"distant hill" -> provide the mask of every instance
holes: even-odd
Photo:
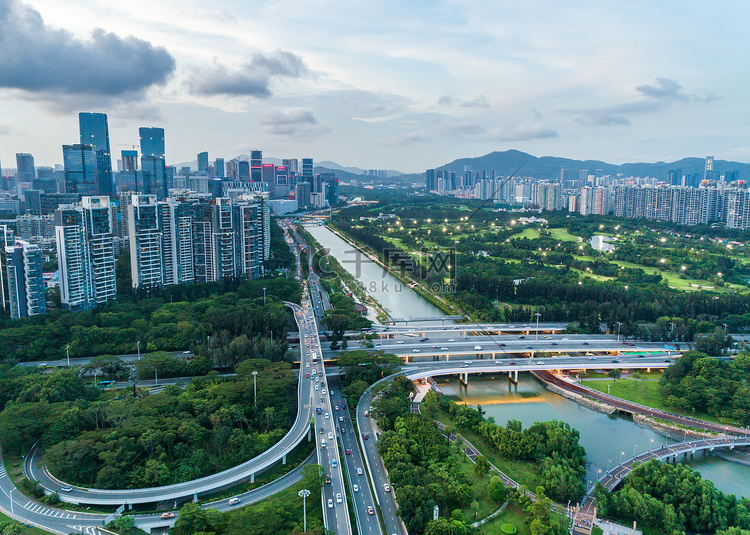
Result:
[[[578,171],[584,169],[593,175],[596,170],[601,170],[604,175],[616,175],[621,172],[624,176],[652,177],[666,180],[669,170],[682,169],[682,174],[703,173],[705,166],[705,158],[686,158],[670,163],[661,162],[651,163],[630,163],[619,165],[593,160],[582,161],[555,157],[538,157],[516,150],[501,151],[474,158],[461,158],[437,168],[463,173],[465,166],[470,166],[474,171],[493,170],[499,175],[532,176],[539,179],[559,179],[562,166],[571,172],[571,178],[578,178]],[[714,169],[720,173],[727,171],[738,171],[738,179],[750,180],[750,164],[720,160],[714,160]]]

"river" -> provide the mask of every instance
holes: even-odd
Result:
[[[311,234],[340,264],[345,270],[362,283],[369,294],[394,318],[408,319],[412,317],[442,317],[447,315],[417,293],[409,289],[405,284],[379,265],[368,258],[338,236],[325,226],[305,226],[305,230]]]
[[[539,382],[528,374],[521,373],[518,387],[510,387],[505,377],[494,381],[488,378],[470,377],[469,389],[459,388],[457,381],[441,379],[441,387],[446,395],[456,396],[473,406],[480,404],[486,411],[486,416],[494,416],[497,423],[503,425],[510,419],[518,419],[526,428],[536,421],[555,419],[565,421],[580,432],[580,442],[588,452],[587,480],[593,481],[599,474],[599,470],[605,470],[626,457],[664,443],[665,437],[648,428],[638,426],[626,417],[604,415],[585,408],[574,402],[550,392]],[[343,268],[363,283],[373,297],[395,318],[444,316],[445,314],[418,294],[411,291],[400,281],[362,254],[357,254],[352,246],[324,226],[305,226],[306,230],[339,261]],[[699,455],[689,462],[722,491],[750,497],[750,467],[722,460],[716,457]],[[595,236],[597,244],[614,249],[609,236]]]
[[[517,387],[509,385],[506,377],[499,375],[497,379],[470,377],[468,389],[461,387],[455,379],[442,379],[438,382],[444,394],[457,397],[473,406],[480,404],[486,412],[485,417],[493,416],[499,425],[505,425],[510,418],[521,421],[525,428],[537,421],[560,420],[568,423],[580,432],[580,444],[587,450],[587,482],[594,481],[604,471],[632,455],[672,441],[646,427],[639,426],[626,416],[610,416],[589,410],[574,402],[552,393],[529,374],[521,373]],[[697,455],[689,463],[723,492],[750,497],[750,467],[726,461],[714,456]]]

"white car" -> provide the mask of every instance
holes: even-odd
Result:
[[[395,342],[397,343],[395,344],[402,344],[405,342],[401,340],[399,340]]]
[[[328,412],[325,413],[325,418],[328,419],[330,418],[330,416]]]
[[[339,493],[337,493],[336,496],[336,502],[338,503],[342,503],[342,495]]]
[[[447,347],[441,347],[440,350],[443,351],[449,351],[449,348]]]
[[[232,497],[234,498],[230,498],[228,502],[229,505],[235,505],[240,503],[241,501],[242,500],[238,497]]]
[[[355,484],[352,486],[353,492],[358,492],[359,490],[359,489],[358,485]]]
[[[449,342],[455,342],[455,339],[452,338],[447,341]]]
[[[330,509],[334,508],[333,507],[333,503],[332,499],[328,499],[327,502],[327,507]]]
[[[326,393],[326,391],[324,387],[321,392],[324,396]]]
[[[333,440],[333,436],[332,432],[328,432],[328,438],[329,440]]]
[[[474,350],[478,350],[476,351],[482,350],[482,346],[478,345],[475,345],[474,348]]]
[[[319,390],[319,386],[317,383],[315,386],[315,390]]]
[[[420,350],[418,349],[413,349],[413,353],[420,353]]]
[[[359,475],[363,475],[363,471],[361,467],[358,467],[357,470],[357,474]]]

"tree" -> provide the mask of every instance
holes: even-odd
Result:
[[[498,476],[492,476],[489,481],[487,485],[487,489],[488,497],[494,502],[498,504],[505,503],[507,496],[507,490],[502,479]]]
[[[425,396],[422,401],[420,405],[420,410],[424,412],[429,415],[435,414],[438,406],[437,395],[434,391],[430,390]]]
[[[607,374],[616,384],[616,380],[621,377],[622,373],[621,369],[615,368],[617,369],[612,369],[607,372]]]
[[[479,505],[479,502],[475,500],[473,500],[470,505],[470,508],[473,510],[474,514],[474,518],[475,520],[478,512]]]
[[[490,462],[482,455],[475,456],[475,463],[474,472],[478,474],[481,478],[482,477],[490,472],[491,466]]]
[[[97,369],[101,370],[104,375],[108,376],[111,380],[115,380],[125,373],[126,366],[124,361],[117,356],[107,355],[101,355],[91,359],[90,363],[84,367],[84,371],[92,371],[96,372]]]

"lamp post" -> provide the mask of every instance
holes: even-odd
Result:
[[[618,336],[617,341],[619,344],[620,340],[620,332],[621,322],[618,321],[617,323],[618,327]]]
[[[258,372],[253,370],[252,374],[254,379],[254,404],[257,405],[257,378]]]
[[[263,290],[264,300],[264,306],[266,306],[266,289],[264,286]]]
[[[67,345],[66,348],[67,366],[70,367],[70,366],[69,347],[71,346]]]
[[[310,494],[310,490],[308,489],[301,489],[298,493],[299,496],[303,498],[303,510],[304,528],[304,532],[307,532],[306,525],[306,499]]]
[[[14,516],[14,509],[13,498],[12,494],[15,489],[16,491],[16,488],[14,484],[13,487],[10,491],[9,493],[11,509],[11,516]]]
[[[140,359],[140,340],[138,340],[137,343],[137,348],[138,358],[137,356],[138,362]]]
[[[535,314],[537,321],[536,330],[536,334],[535,341],[538,341],[539,327],[539,318],[541,315],[542,314],[537,312]]]

